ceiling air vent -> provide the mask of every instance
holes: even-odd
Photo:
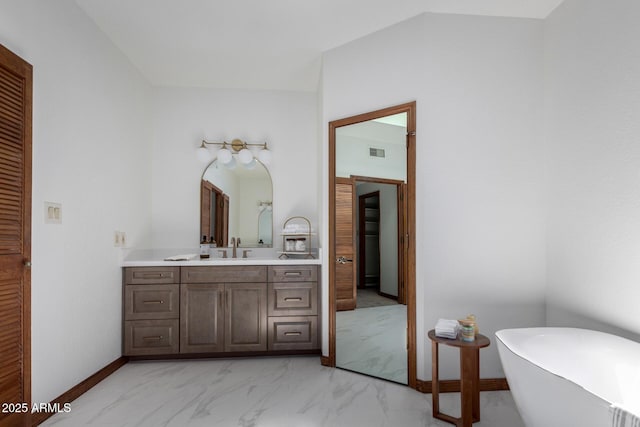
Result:
[[[385,151],[384,149],[374,148],[370,148],[370,156],[373,157],[377,157],[384,158],[385,156]]]

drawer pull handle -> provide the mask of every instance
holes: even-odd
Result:
[[[292,331],[290,332],[285,332],[284,335],[287,336],[299,336],[303,334],[299,331]]]
[[[284,271],[284,276],[301,276],[302,274],[302,272],[298,271],[286,271],[285,273]]]
[[[288,297],[283,299],[285,300],[283,301],[302,301],[302,298],[300,297]]]
[[[162,304],[165,302],[162,300],[148,300],[143,302],[145,304]]]
[[[163,273],[144,273],[143,275],[142,273],[142,278],[146,278],[144,279],[151,278],[161,278],[163,277]]]
[[[149,341],[159,341],[163,339],[163,336],[161,335],[157,335],[159,336],[151,336],[143,337],[144,340]]]

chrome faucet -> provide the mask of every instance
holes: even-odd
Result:
[[[237,258],[237,247],[241,242],[240,238],[238,237],[233,237],[231,238],[232,250],[232,258]]]

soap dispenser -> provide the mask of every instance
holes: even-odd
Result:
[[[209,250],[209,246],[207,242],[206,235],[203,235],[202,238],[200,245],[200,258],[202,259],[206,259],[210,257]]]

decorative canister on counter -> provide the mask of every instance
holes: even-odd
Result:
[[[462,341],[468,342],[472,342],[475,341],[475,329],[474,325],[468,324],[463,324],[461,330],[461,337]]]
[[[298,251],[305,251],[306,249],[306,239],[304,238],[297,238],[295,242],[295,250]]]

